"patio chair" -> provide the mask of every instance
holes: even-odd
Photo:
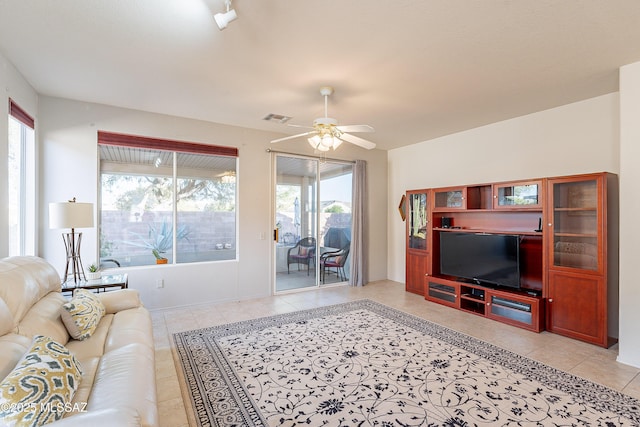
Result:
[[[300,269],[300,264],[307,265],[307,272],[308,276],[312,264],[315,265],[315,257],[316,239],[312,237],[307,237],[298,241],[295,246],[289,249],[287,253],[287,264],[288,274],[290,273],[290,264],[298,264],[298,269]]]
[[[347,280],[346,273],[344,267],[350,251],[350,245],[348,245],[337,251],[323,253],[320,257],[321,278],[323,283],[325,283],[325,277],[327,270],[331,272],[330,268],[335,268],[335,270],[339,280],[343,281]]]

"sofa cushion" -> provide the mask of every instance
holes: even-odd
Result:
[[[0,336],[0,381],[9,375],[10,373],[30,347],[32,341],[31,339],[21,335],[11,333],[6,335]]]
[[[82,375],[82,371],[80,365],[73,355],[62,345],[47,337],[39,335],[35,337],[29,350],[14,369],[4,380],[0,386],[0,420],[6,426],[39,426],[62,418],[64,411],[56,408],[64,408],[64,404],[72,401]]]
[[[0,335],[4,335],[11,332],[14,332],[13,316],[11,311],[2,298],[0,298]]]
[[[64,345],[68,342],[69,335],[60,317],[60,307],[66,300],[61,293],[61,283],[60,278],[55,268],[44,259],[32,256],[17,256],[0,259],[0,327],[1,335],[12,333],[20,334],[28,338],[30,343],[34,335],[45,335]]]
[[[35,303],[48,293],[61,290],[61,280],[55,268],[42,258],[29,256],[6,258],[0,261],[0,274],[2,278],[2,286],[0,286],[0,297],[5,303],[13,318],[11,328],[17,328],[18,324]]]
[[[72,408],[80,408],[81,410],[86,409],[93,386],[100,361],[100,357],[94,357],[80,361],[83,371],[82,378],[80,381],[79,386],[72,401]],[[78,411],[70,411],[64,414],[64,418],[71,417],[78,415]]]
[[[110,408],[102,410],[88,412],[64,418],[63,420],[56,422],[55,427],[115,427],[138,427],[142,426],[140,417],[135,409],[119,407],[120,408]]]
[[[33,305],[31,309],[24,316],[16,329],[17,334],[25,336],[31,340],[35,335],[43,335],[51,338],[62,345],[66,345],[69,339],[69,334],[60,317],[61,307],[67,300],[58,292],[50,292]]]
[[[105,308],[101,301],[90,291],[83,289],[78,289],[70,301],[62,305],[63,309],[61,315],[63,321],[70,335],[77,340],[84,340],[92,335],[105,313]]]
[[[105,307],[107,315],[138,307],[142,307],[142,303],[138,291],[133,289],[124,289],[115,291],[103,292],[96,295],[101,300]]]
[[[100,356],[105,352],[105,342],[109,333],[114,316],[111,314],[106,314],[100,321],[97,327],[91,337],[82,341],[78,340],[71,340],[67,343],[67,347],[83,365],[85,360],[93,357]]]
[[[154,349],[140,343],[132,343],[105,353],[101,359],[95,377],[94,384],[88,402],[88,411],[94,411],[112,408],[134,408],[139,412],[142,426],[158,426],[155,374]]]
[[[139,307],[140,308],[122,311],[115,314],[104,344],[104,351],[105,353],[130,344],[135,343],[143,344],[152,349],[154,348],[153,337],[153,329],[151,320],[146,309]]]

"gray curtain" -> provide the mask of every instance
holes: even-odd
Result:
[[[363,160],[356,160],[353,175],[353,192],[352,215],[352,239],[350,253],[350,275],[349,282],[350,286],[363,286],[368,282],[367,271],[367,240],[366,235],[367,225],[366,198],[366,162]]]

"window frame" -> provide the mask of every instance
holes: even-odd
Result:
[[[17,247],[17,252],[11,252],[12,242],[8,241],[8,255],[36,255],[36,241],[37,221],[36,216],[37,184],[35,119],[16,103],[13,99],[8,98],[8,122],[12,119],[20,124],[19,147],[20,153],[19,178],[19,187],[18,214],[19,220],[17,234],[18,238]],[[32,137],[28,141],[27,128],[32,132]],[[7,157],[7,169],[9,166]],[[7,223],[8,228],[12,225]]]
[[[9,115],[11,116],[33,130],[35,130],[35,119],[31,116],[23,109],[11,98],[9,98]]]
[[[238,157],[238,148],[223,146],[165,139],[136,135],[116,133],[104,131],[97,131],[97,145],[116,146],[168,152],[172,153],[173,161],[173,184],[175,189],[178,177],[177,157],[181,153],[216,156],[232,157],[236,159],[235,173],[237,177],[238,166],[237,161]],[[184,262],[178,262],[177,249],[175,238],[179,213],[174,191],[173,213],[174,244],[172,248],[173,254],[170,265],[209,262],[219,262],[216,260],[208,260]],[[239,235],[238,224],[238,189],[236,180],[234,203],[236,243]],[[102,168],[99,164],[98,173],[99,198],[102,198]],[[100,199],[98,205],[99,211],[98,218],[100,230],[102,226],[102,204]],[[100,259],[99,251],[102,237],[98,236],[98,259]],[[237,244],[234,249],[235,253],[234,260],[238,260],[238,249]],[[146,264],[139,267],[147,267],[153,264]],[[97,160],[100,164],[100,155]]]

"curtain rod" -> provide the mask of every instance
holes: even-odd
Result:
[[[300,157],[314,159],[329,161],[335,162],[350,163],[354,164],[357,163],[353,160],[334,159],[332,158],[323,157],[307,155],[295,153],[281,151],[268,148],[265,152],[270,153],[282,154]]]

